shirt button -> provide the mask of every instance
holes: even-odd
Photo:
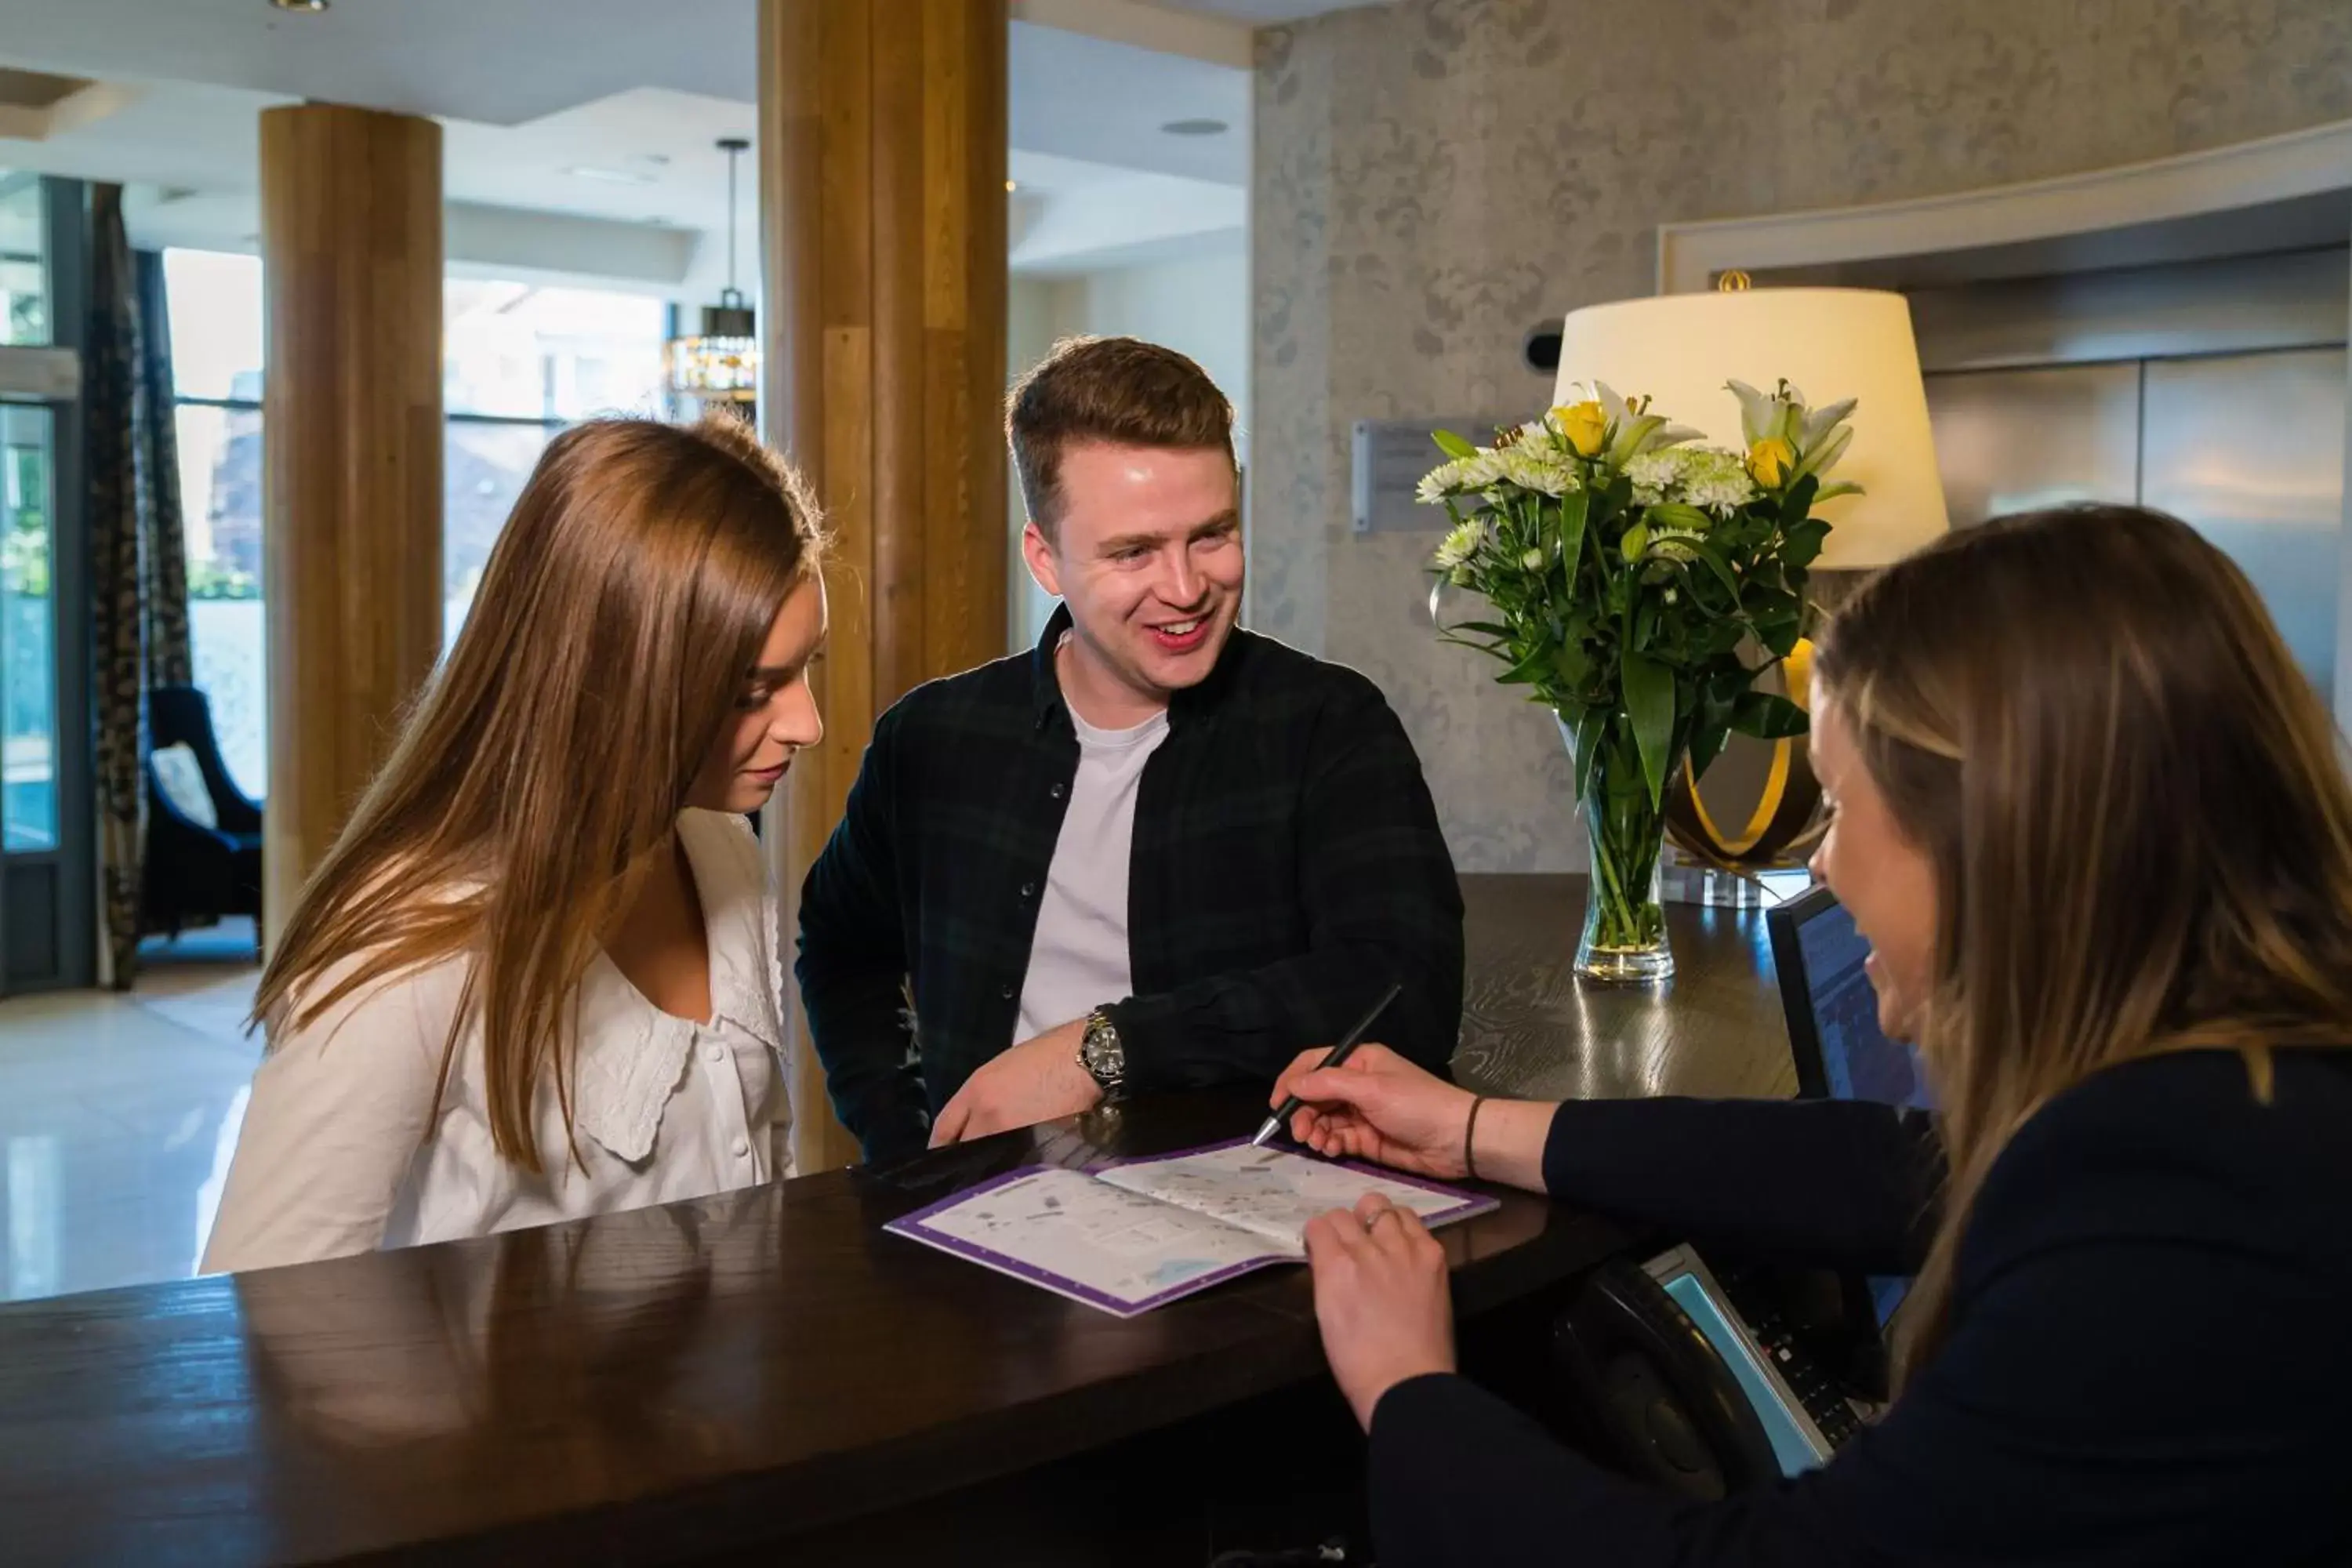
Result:
[[[722,1061],[725,1054],[722,1047],[714,1044],[709,1047],[706,1053],[706,1059],[711,1063],[716,1064]]]
[[[1036,884],[1033,881],[1024,883],[1021,892],[1021,896],[1024,900],[1034,897],[1037,890]]]
[[[1001,986],[1000,993],[1001,997],[1007,1000],[1013,999],[1015,994],[1014,987],[1009,984]]]
[[[733,1143],[733,1153],[738,1158],[748,1158],[750,1152],[749,1144],[746,1141],[739,1139]]]
[[[1050,786],[1049,794],[1052,798],[1057,800],[1063,798],[1066,786],[1061,782],[1056,782]]]

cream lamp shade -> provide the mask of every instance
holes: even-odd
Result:
[[[1948,525],[1907,301],[1896,293],[1861,289],[1790,288],[1676,294],[1614,302],[1575,310],[1564,321],[1555,402],[1575,401],[1595,381],[1629,398],[1651,397],[1654,412],[1705,433],[1706,444],[1743,449],[1739,404],[1726,383],[1739,379],[1769,394],[1784,378],[1816,407],[1854,397],[1852,443],[1832,477],[1861,485],[1864,493],[1823,501],[1815,514],[1833,526],[1816,568],[1850,571],[1885,565],[1944,533]]]

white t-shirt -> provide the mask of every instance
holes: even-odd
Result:
[[[468,1025],[435,1115],[434,1088],[468,960],[454,958],[362,989],[307,1026],[278,1038],[257,1071],[203,1266],[205,1272],[246,1269],[473,1236],[717,1194],[790,1174],[790,1110],[777,1058],[782,1036],[775,911],[758,844],[741,818],[688,810],[677,823],[707,925],[713,1017],[700,1023],[660,1012],[601,953],[580,986],[573,1124],[579,1158],[574,1163],[551,1074],[541,1074],[533,1108],[543,1172],[535,1176],[500,1159],[492,1144],[479,1021]]]
[[[1071,711],[1080,747],[1080,759],[1040,904],[1014,1037],[1008,1045],[1022,1042],[1129,996],[1132,989],[1128,925],[1129,873],[1136,798],[1147,762],[1170,731],[1165,710],[1130,730],[1106,731],[1092,726]]]

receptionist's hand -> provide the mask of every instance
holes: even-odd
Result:
[[[942,1109],[933,1126],[929,1142],[934,1148],[1084,1111],[1100,1101],[1103,1091],[1077,1059],[1086,1020],[1079,1019],[1013,1047],[978,1068]]]
[[[1357,1048],[1339,1068],[1318,1068],[1328,1051],[1320,1048],[1301,1054],[1278,1079],[1268,1103],[1276,1107],[1295,1091],[1307,1105],[1292,1119],[1294,1139],[1325,1155],[1351,1157],[1448,1180],[1465,1176],[1465,1137],[1474,1097],[1469,1091],[1448,1084],[1382,1046],[1368,1044]]]
[[[1451,1309],[1444,1249],[1412,1212],[1394,1205],[1380,1194],[1367,1194],[1353,1211],[1339,1210],[1311,1220],[1303,1235],[1313,1275],[1317,1314],[1329,1365],[1360,1425],[1368,1430],[1378,1401],[1390,1388],[1414,1376],[1455,1370]]]

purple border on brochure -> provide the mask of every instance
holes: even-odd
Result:
[[[1130,1304],[1047,1269],[939,1230],[926,1223],[932,1216],[987,1193],[1063,1167],[1034,1165],[1006,1172],[887,1223],[881,1228],[950,1253],[1127,1320],[1240,1276],[1290,1259],[1280,1254],[1229,1265],[1180,1283]],[[1307,1158],[1460,1199],[1457,1205],[1424,1216],[1426,1223],[1446,1223],[1499,1208],[1499,1200],[1420,1177],[1351,1160],[1328,1160],[1291,1147]],[[1169,1162],[1249,1143],[1249,1138],[1240,1137],[1169,1154],[1120,1158],[1095,1168],[1100,1170]]]
[[[1279,1254],[1230,1265],[1181,1282],[1129,1304],[1065,1276],[937,1229],[925,1223],[930,1216],[993,1190],[1063,1167],[1041,1165],[1025,1167],[996,1176],[885,1225],[883,1228],[1044,1288],[1126,1320],[1136,1317],[1179,1299],[1249,1272],[1290,1259]]]

